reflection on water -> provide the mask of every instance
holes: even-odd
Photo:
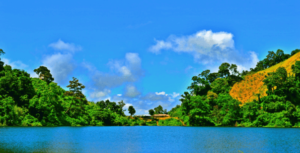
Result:
[[[294,128],[245,128],[223,127],[161,127],[146,126],[124,127],[118,127],[113,127],[0,127],[0,152],[186,152],[246,152],[300,152],[300,129]]]

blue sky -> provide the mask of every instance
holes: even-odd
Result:
[[[13,68],[24,69],[34,77],[38,77],[32,70],[42,65],[49,68],[56,82],[65,89],[71,79],[75,77],[87,87],[83,91],[89,101],[98,101],[108,99],[117,102],[122,100],[126,103],[126,107],[132,105],[136,108],[137,114],[148,114],[148,110],[161,105],[168,110],[180,103],[179,98],[190,84],[192,76],[197,75],[207,69],[217,71],[219,65],[224,62],[238,64],[239,70],[248,69],[255,66],[257,61],[263,59],[268,51],[281,49],[288,53],[295,49],[300,47],[300,16],[299,1],[259,1],[255,0],[247,1],[182,1],[170,0],[132,1],[62,1],[51,0],[53,1],[0,1],[0,46],[6,53],[0,58],[7,64],[12,65]]]

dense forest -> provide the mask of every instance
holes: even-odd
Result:
[[[275,52],[269,50],[267,57],[261,61],[258,62],[255,68],[251,68],[250,71],[245,71],[238,73],[236,64],[222,63],[219,67],[218,73],[210,73],[210,70],[205,70],[197,76],[192,77],[192,84],[186,88],[190,91],[184,92],[180,100],[182,103],[171,110],[169,114],[174,117],[179,117],[187,126],[227,126],[250,127],[300,127],[300,59],[298,58],[299,61],[294,61],[290,68],[292,72],[290,76],[284,67],[278,67],[263,77],[263,85],[267,87],[266,96],[262,96],[261,94],[256,94],[257,98],[252,101],[243,104],[238,100],[233,98],[229,93],[233,85],[240,82],[252,74],[257,74],[261,75],[260,72],[293,57],[292,56],[299,55],[300,49],[292,50],[291,55],[285,53],[279,49]]]
[[[276,52],[270,51],[265,59],[257,63],[256,67],[246,71],[238,72],[236,64],[222,63],[219,67],[218,72],[211,73],[210,70],[205,70],[197,76],[193,76],[191,85],[186,88],[190,91],[184,92],[180,99],[181,103],[168,112],[160,106],[149,110],[149,114],[168,114],[179,119],[172,118],[165,120],[157,120],[153,118],[150,122],[137,117],[131,117],[135,114],[135,110],[133,106],[129,107],[128,110],[131,116],[125,116],[123,107],[126,105],[123,101],[116,103],[108,100],[104,101],[92,102],[88,101],[82,91],[85,87],[74,76],[68,85],[69,91],[66,91],[55,83],[50,71],[47,67],[41,66],[33,71],[38,74],[39,78],[31,78],[29,74],[23,70],[13,69],[0,60],[0,126],[103,126],[108,125],[112,126],[125,125],[156,125],[159,121],[159,125],[176,126],[182,125],[182,121],[186,126],[229,126],[252,127],[300,127],[300,61],[296,61],[291,67],[293,75],[288,75],[287,71],[284,67],[280,67],[264,76],[263,83],[267,88],[266,95],[255,94],[258,98],[246,103],[243,103],[229,94],[233,86],[246,78],[250,75],[258,73],[290,58],[299,52],[299,49],[294,50],[289,54],[285,54],[280,48]],[[1,48],[0,55],[5,53]]]

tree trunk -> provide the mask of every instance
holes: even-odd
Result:
[[[66,114],[67,114],[71,107],[73,103],[73,98],[72,101],[68,109],[65,113]]]

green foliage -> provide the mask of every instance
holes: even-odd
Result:
[[[71,102],[69,107],[66,111],[65,113],[67,114],[71,108],[73,104],[76,108],[79,109],[78,107],[80,107],[81,110],[83,106],[83,105],[87,103],[87,100],[86,100],[84,95],[82,94],[81,90],[85,88],[85,86],[78,82],[79,80],[73,77],[73,81],[68,81],[71,83],[66,87],[70,88],[70,91],[66,91],[64,94],[64,95],[72,97],[71,98]]]
[[[213,83],[212,81],[211,86],[213,92],[218,94],[223,93],[229,93],[230,89],[230,86],[226,78],[220,78],[216,79]]]
[[[219,67],[219,69],[218,73],[219,73],[221,77],[226,77],[230,75],[230,70],[229,72],[230,64],[225,62],[226,63],[222,63]]]
[[[154,108],[154,114],[163,114],[163,108],[160,104],[158,107]]]
[[[149,113],[152,117],[155,113],[153,109],[150,109],[149,112]]]
[[[182,116],[182,112],[181,108],[183,108],[179,106],[181,105],[177,105],[177,106],[171,109],[168,113],[171,117],[181,117]]]
[[[125,116],[123,108],[126,104],[122,101],[116,103],[108,100],[96,102],[88,102],[80,90],[85,88],[74,76],[68,87],[70,90],[66,91],[53,82],[52,76],[47,68],[42,66],[34,71],[43,79],[31,78],[29,74],[23,70],[14,69],[0,61],[0,126],[83,126],[87,125],[98,126],[114,125],[119,126],[151,125],[156,126],[158,121],[159,125],[168,126],[181,126],[183,121],[185,126],[231,126],[254,127],[300,127],[300,63],[298,60],[292,67],[293,75],[288,75],[285,68],[279,67],[276,71],[267,75],[264,82],[268,89],[266,96],[245,104],[240,107],[240,102],[234,99],[228,94],[230,89],[233,84],[241,80],[243,76],[269,67],[286,59],[291,55],[285,54],[279,48],[276,52],[270,51],[265,59],[257,63],[256,67],[249,72],[244,70],[240,75],[235,64],[223,63],[219,68],[218,73],[210,73],[210,70],[206,70],[197,76],[192,77],[193,82],[188,88],[191,92],[184,92],[180,100],[182,103],[169,111],[163,109],[160,105],[153,110],[149,110],[149,115],[167,113],[172,117],[178,117],[179,120],[173,118],[165,120],[152,119],[149,123],[137,117],[129,117]],[[136,112],[132,105],[128,109],[131,116]],[[293,50],[292,55],[296,54],[300,50]],[[5,53],[0,49],[0,55]]]
[[[172,118],[164,120],[159,120],[158,124],[160,125],[158,126],[182,126],[182,124],[179,120]]]
[[[207,82],[204,78],[196,77],[198,76],[193,76],[192,79],[193,81],[190,86],[189,85],[187,89],[189,89],[192,95],[205,95],[207,94],[207,90],[208,92],[211,88],[208,81]]]
[[[178,117],[183,121],[186,126],[231,126],[254,127],[300,127],[300,63],[298,60],[292,67],[294,75],[288,75],[286,69],[282,67],[280,67],[274,72],[267,75],[263,83],[268,87],[267,96],[261,98],[259,93],[258,95],[258,99],[248,103],[245,103],[242,107],[240,102],[232,98],[228,93],[232,84],[228,82],[239,81],[240,77],[234,73],[236,66],[223,63],[220,67],[219,74],[224,78],[216,78],[210,85],[211,89],[207,93],[207,95],[198,95],[186,92],[182,95],[180,100],[182,103],[171,110],[169,113],[172,117]],[[244,71],[242,75],[249,73],[253,73],[258,69],[262,70],[284,60],[288,57],[282,50],[277,50],[276,54],[270,50],[268,57],[257,64],[257,69],[250,72]],[[198,75],[205,78],[205,76],[209,77],[208,70]],[[163,126],[164,121],[160,121]],[[227,70],[231,71],[230,75]],[[194,77],[194,80],[198,79]]]
[[[297,53],[300,52],[300,49],[296,49],[291,52],[291,56],[292,56]]]
[[[217,98],[213,100],[210,101],[211,106],[213,106],[213,107],[211,111],[210,117],[215,126],[232,126],[236,123],[235,122],[239,120],[241,116],[240,115],[240,109],[239,105],[242,103],[234,99],[228,94],[219,94]]]
[[[131,116],[135,114],[136,111],[135,110],[133,106],[129,106],[128,109],[129,112]]]
[[[53,80],[54,82],[54,77],[53,79],[51,72],[50,74],[50,70],[48,70],[48,68],[44,66],[40,66],[39,68],[35,69],[34,68],[34,72],[38,73],[36,74],[39,75],[40,79],[46,81],[48,84],[52,82]]]

